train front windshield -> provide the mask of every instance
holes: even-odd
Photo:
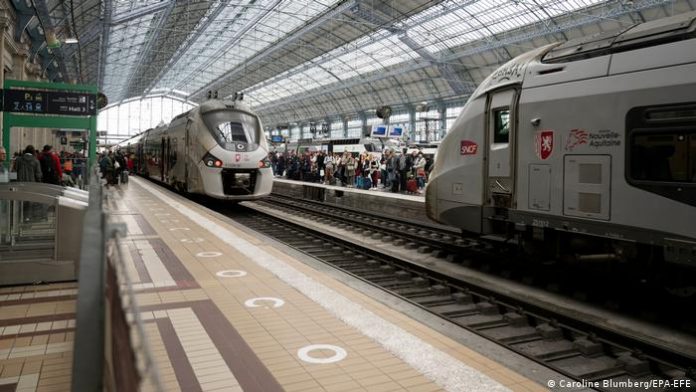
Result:
[[[231,151],[251,151],[255,150],[259,147],[260,133],[261,135],[258,119],[254,116],[244,112],[236,111],[219,111],[215,112],[204,114],[204,122],[215,138],[220,146]]]

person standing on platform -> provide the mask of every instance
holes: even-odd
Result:
[[[42,176],[43,174],[42,181],[49,184],[60,185],[62,177],[62,170],[59,157],[52,151],[52,146],[48,145],[44,145],[42,154],[39,157],[39,161],[41,166]]]
[[[42,182],[43,175],[40,164],[35,155],[36,153],[35,149],[33,145],[28,145],[25,149],[23,155],[17,158],[16,163],[17,181],[22,182]]]
[[[42,182],[42,171],[40,165],[40,163],[36,157],[36,152],[33,145],[29,145],[24,149],[24,154],[16,159],[16,163],[17,181],[22,182]],[[28,221],[39,218],[45,214],[42,203],[23,202],[24,220]]]
[[[6,152],[5,148],[1,146],[0,147],[0,183],[5,183],[9,182],[9,171],[5,168]]]

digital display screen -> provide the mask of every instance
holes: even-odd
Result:
[[[403,127],[399,126],[392,126],[389,132],[389,137],[392,138],[397,138],[402,136],[403,134]]]
[[[3,90],[4,107],[4,111],[18,113],[50,114],[61,115],[77,115],[81,116],[96,115],[96,95],[88,93],[62,92],[27,90]]]
[[[284,141],[284,137],[281,135],[272,135],[271,138],[271,142],[274,143],[283,143]]]
[[[372,131],[372,136],[375,137],[385,137],[387,136],[387,132],[388,126],[383,124],[377,124],[379,125],[374,125]]]

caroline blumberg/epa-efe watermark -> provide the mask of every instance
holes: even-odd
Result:
[[[696,382],[690,379],[676,379],[668,380],[662,379],[636,380],[628,378],[626,379],[608,379],[599,381],[585,380],[568,380],[564,379],[547,381],[547,386],[552,390],[559,390],[567,388],[618,388],[643,389],[647,390],[651,389],[684,388],[691,388]]]

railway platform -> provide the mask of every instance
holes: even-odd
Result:
[[[283,178],[274,178],[273,190],[274,194],[320,201],[330,205],[333,204],[344,207],[357,208],[376,213],[417,221],[431,222],[426,216],[424,207],[425,199],[422,194],[417,194],[394,193],[382,190],[367,190],[300,181],[290,180]]]
[[[540,391],[546,388],[375,300],[307,264],[300,255],[273,241],[251,233],[228,218],[141,179],[134,177],[127,186],[113,192],[107,207],[114,218],[127,225],[127,235],[123,241],[126,269],[132,281],[147,337],[156,362],[160,381],[165,390],[326,391],[505,391]]]

